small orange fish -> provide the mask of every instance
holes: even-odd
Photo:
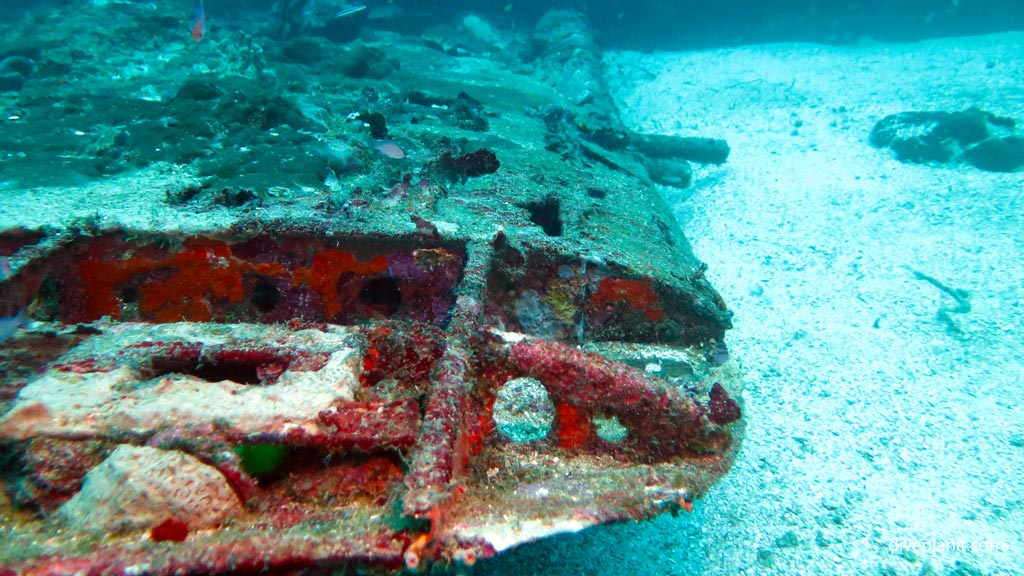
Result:
[[[193,17],[191,34],[193,41],[199,42],[206,31],[205,20],[205,13],[203,0],[199,0],[199,5]]]

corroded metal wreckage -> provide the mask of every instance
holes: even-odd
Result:
[[[528,541],[589,526],[685,510],[728,470],[739,446],[741,377],[722,340],[731,318],[633,151],[593,140],[593,121],[573,123],[548,83],[489,69],[472,83],[490,117],[488,135],[425,120],[397,130],[410,142],[462,137],[456,153],[442,152],[412,175],[394,174],[401,196],[362,190],[343,202],[270,200],[226,226],[210,226],[183,207],[176,226],[129,226],[116,222],[78,222],[2,232],[0,249],[13,265],[13,275],[0,284],[1,315],[25,310],[31,321],[0,345],[0,435],[4,489],[0,506],[3,573],[200,573],[329,572],[346,567],[388,572],[431,565],[467,565]],[[436,90],[457,86],[442,66],[421,68],[417,79],[434,71]],[[404,62],[444,56],[416,50],[400,56]]]

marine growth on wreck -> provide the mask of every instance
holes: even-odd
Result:
[[[684,511],[729,469],[742,437],[741,376],[725,344],[731,316],[654,187],[688,184],[688,161],[725,162],[729,149],[723,141],[632,134],[623,127],[601,83],[599,58],[582,15],[553,10],[531,31],[511,32],[472,21],[410,37],[368,27],[349,36],[343,29],[362,13],[308,17],[306,3],[281,3],[275,26],[258,28],[254,15],[216,18],[211,4],[190,23],[175,3],[149,3],[89,3],[59,26],[5,29],[0,58],[22,58],[32,64],[20,89],[0,94],[7,118],[0,140],[6,210],[0,216],[2,342],[0,346],[1,564],[4,573],[101,573],[320,572],[355,567],[385,571],[471,565],[524,542],[593,525]]]

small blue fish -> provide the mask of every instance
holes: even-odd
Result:
[[[9,258],[4,257],[0,257],[0,282],[1,282],[11,277],[13,273]]]
[[[355,5],[347,6],[343,8],[334,14],[332,18],[341,18],[355,14],[362,11],[366,10],[367,6],[360,4]]]
[[[16,315],[5,317],[0,317],[0,343],[11,337],[18,328],[20,326],[28,321],[28,317],[24,309],[21,309]]]

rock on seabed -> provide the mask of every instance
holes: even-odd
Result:
[[[153,527],[171,517],[185,522],[190,529],[213,527],[242,512],[241,503],[219,471],[182,452],[121,444],[108,458],[87,474],[82,490],[58,511],[69,524],[78,528],[116,532]]]

